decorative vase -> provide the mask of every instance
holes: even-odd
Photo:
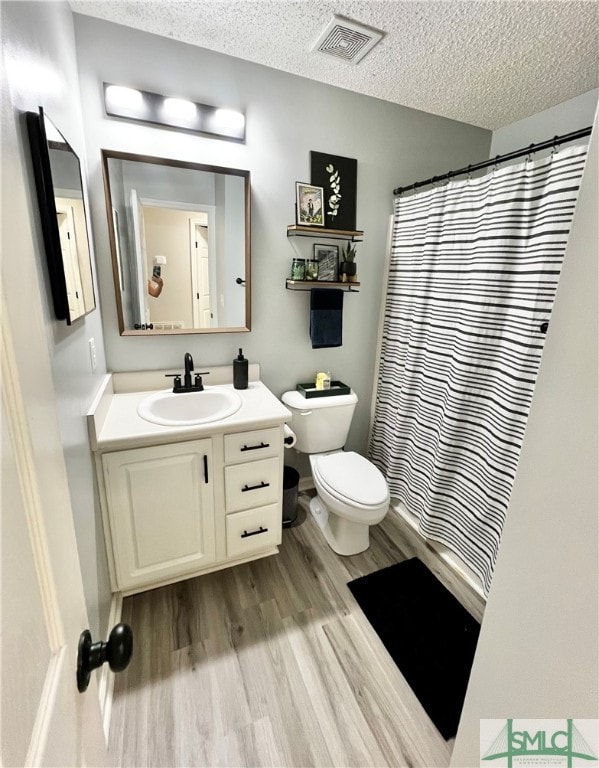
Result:
[[[340,268],[339,270],[342,282],[355,282],[355,278],[357,269],[357,266],[355,262],[344,261],[340,263]]]

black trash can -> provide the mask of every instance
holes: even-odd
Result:
[[[287,527],[293,524],[298,516],[297,507],[298,495],[299,475],[298,471],[291,467],[285,465],[283,475],[283,505],[282,510],[283,526]]]

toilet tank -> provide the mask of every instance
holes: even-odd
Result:
[[[306,398],[297,391],[287,391],[282,396],[282,401],[292,413],[292,419],[289,425],[297,437],[295,448],[301,452],[309,454],[336,450],[342,448],[346,442],[354,411],[358,400],[357,396],[353,391],[347,395],[340,395]]]

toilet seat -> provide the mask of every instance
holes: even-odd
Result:
[[[377,509],[389,503],[389,492],[387,484],[383,475],[372,463],[362,456],[354,452],[339,452],[317,456],[313,456],[312,469],[316,479],[331,496],[340,502],[365,511]]]

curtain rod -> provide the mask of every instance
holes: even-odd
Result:
[[[393,190],[393,195],[399,195],[406,191],[414,190],[423,186],[472,172],[481,169],[534,152],[549,148],[590,135],[592,131],[592,125],[588,127],[541,142],[503,155],[498,155],[493,159],[468,166],[468,167],[446,173],[403,187],[399,187]]]

